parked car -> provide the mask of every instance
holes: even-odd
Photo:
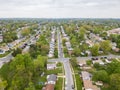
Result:
[[[76,88],[73,86],[75,85],[70,86],[72,87],[72,89]]]

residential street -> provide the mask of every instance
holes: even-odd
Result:
[[[64,58],[64,55],[62,47],[62,43],[61,34],[59,30],[57,31],[58,43],[58,57],[60,58],[56,59],[48,60],[48,62],[62,62],[64,66],[65,74],[65,90],[73,90],[72,87],[74,84],[73,80],[72,73],[69,61],[69,58]]]
[[[13,56],[10,54],[12,53],[9,54],[6,56],[2,58],[0,58],[0,61],[10,61],[8,60],[12,59]]]
[[[1,68],[3,64],[10,61],[13,57],[11,54],[11,53],[6,56],[2,58],[0,58],[0,68]]]

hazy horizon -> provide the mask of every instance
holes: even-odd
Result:
[[[29,0],[0,0],[0,18],[120,18],[120,0],[86,0],[52,0],[33,0],[35,1]]]

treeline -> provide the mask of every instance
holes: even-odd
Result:
[[[102,90],[120,90],[120,62],[116,60],[113,60],[112,62],[104,66],[99,65],[98,63],[94,64],[94,68],[96,69],[93,73],[93,78],[91,78],[95,81],[102,81],[104,83],[104,87],[103,85]]]
[[[37,83],[39,82],[38,79],[42,73],[46,68],[46,66],[47,58],[43,56],[38,55],[36,59],[35,60],[31,58],[32,57],[28,54],[23,55],[19,54],[9,63],[4,64],[2,68],[0,70],[0,75],[3,81],[3,83],[6,82],[6,83],[3,88],[5,89],[3,90],[36,90],[38,88],[39,90],[39,87],[37,87]]]
[[[30,46],[30,48],[29,52],[31,56],[31,57],[35,58],[39,55],[46,56],[48,54],[49,48],[49,44],[45,36],[43,35],[45,34],[41,35],[39,39],[36,44]]]

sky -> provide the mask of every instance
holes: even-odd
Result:
[[[120,0],[0,0],[0,18],[120,18]]]

